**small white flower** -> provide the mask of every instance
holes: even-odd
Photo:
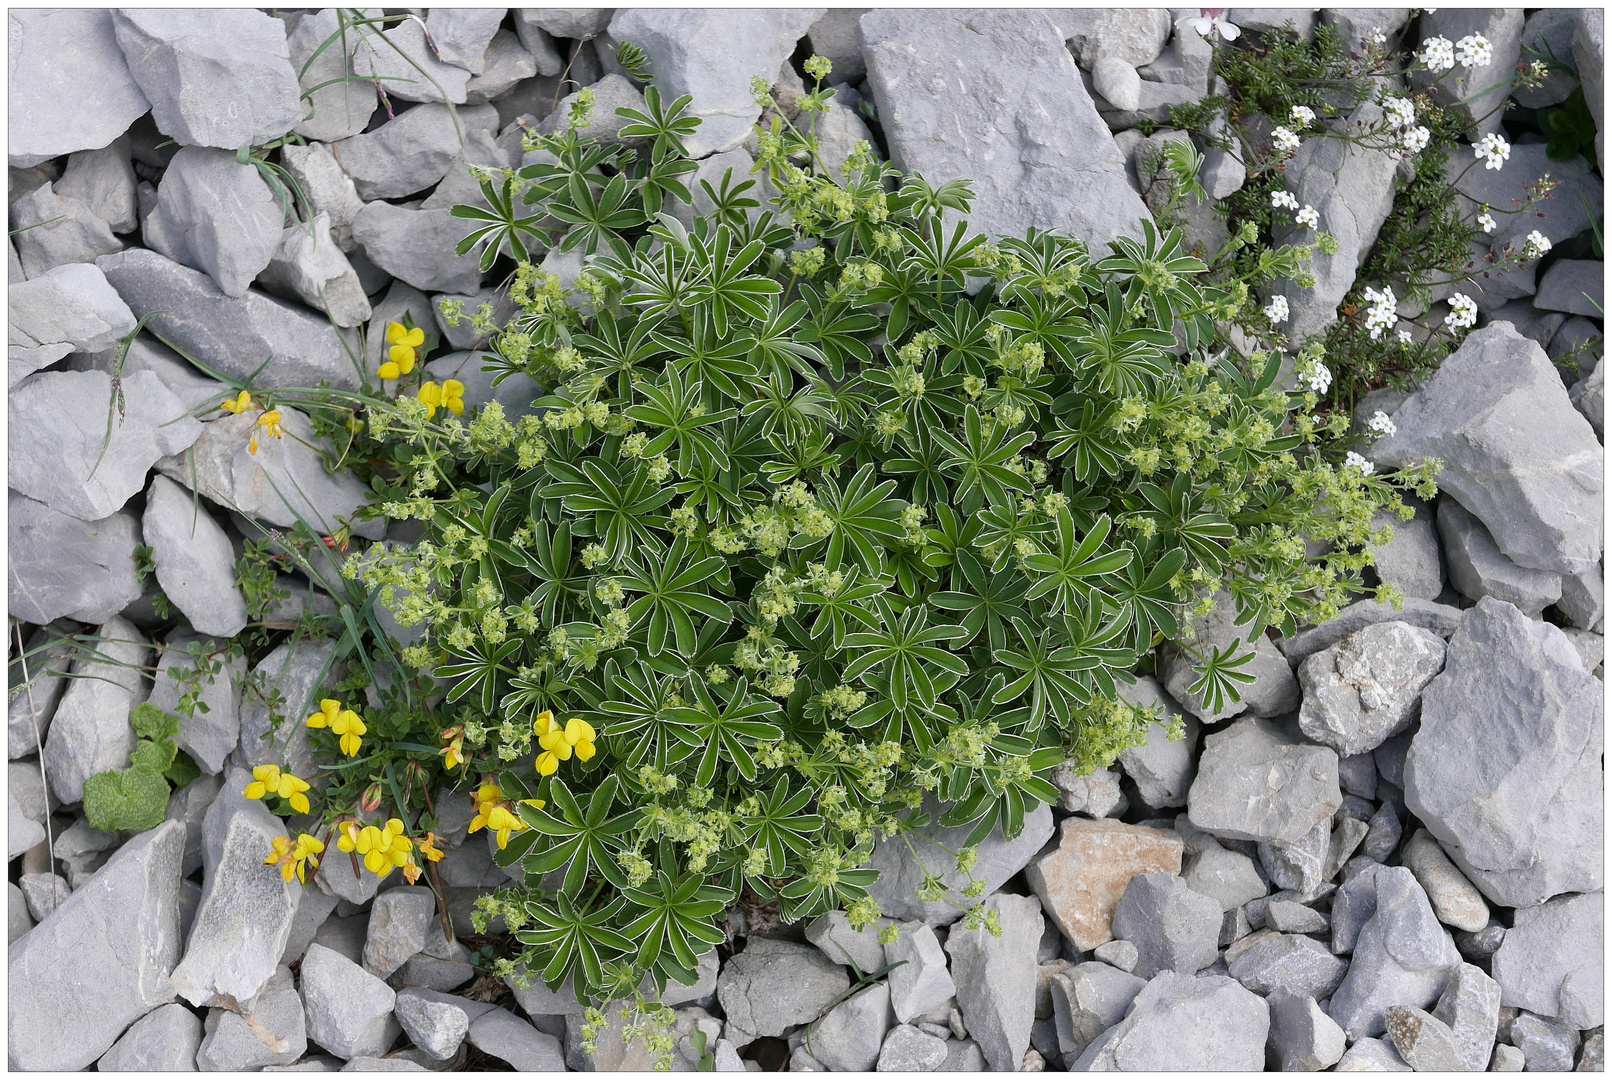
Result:
[[[1295,215],[1295,219],[1298,224],[1311,228],[1317,228],[1319,223],[1318,213],[1311,205],[1306,205]]]
[[[1537,230],[1533,230],[1525,239],[1525,258],[1536,259],[1541,257],[1550,251],[1552,246],[1551,241]]]
[[[1412,335],[1408,329],[1399,329],[1396,333],[1396,337],[1401,344],[1408,345],[1412,344]]]
[[[1284,295],[1276,295],[1264,309],[1264,313],[1273,325],[1287,321],[1289,314],[1289,307],[1287,299]]]
[[[1392,437],[1397,433],[1397,428],[1390,417],[1383,410],[1377,410],[1370,419],[1367,424],[1368,429],[1381,435]]]
[[[1301,380],[1318,396],[1325,395],[1332,382],[1332,372],[1319,360],[1315,360],[1310,368],[1300,375]]]
[[[1373,340],[1378,340],[1383,332],[1394,326],[1398,320],[1397,311],[1397,301],[1390,286],[1386,286],[1380,291],[1368,286],[1364,291],[1364,296],[1369,305],[1365,324],[1370,336]]]
[[[1387,35],[1379,28],[1373,28],[1368,35],[1367,38],[1371,44],[1380,46],[1385,44],[1387,40]]]
[[[1413,103],[1409,100],[1404,98],[1387,98],[1382,104],[1385,113],[1391,125],[1396,128],[1410,127],[1415,121],[1415,112]]]
[[[1478,216],[1477,223],[1486,234],[1493,232],[1497,226],[1496,221],[1486,209],[1485,211]]]
[[[1180,22],[1189,24],[1201,36],[1207,38],[1217,35],[1224,40],[1229,41],[1235,40],[1240,34],[1240,29],[1228,21],[1225,13],[1227,9],[1204,9],[1200,8],[1200,17],[1195,18],[1188,16]]]
[[[1273,208],[1285,208],[1295,210],[1299,208],[1299,203],[1293,194],[1284,190],[1278,190],[1271,193],[1271,204]]]
[[[1455,58],[1464,67],[1469,68],[1490,66],[1493,56],[1493,45],[1480,34],[1473,34],[1459,40],[1456,44]]]
[[[1446,71],[1454,67],[1455,63],[1454,45],[1441,35],[1424,39],[1421,50],[1415,54],[1416,58],[1427,67],[1429,71],[1436,72]]]
[[[1478,310],[1475,300],[1457,291],[1449,300],[1451,310],[1444,320],[1446,327],[1453,331],[1468,328],[1476,324]]]
[[[1424,126],[1415,126],[1407,129],[1402,136],[1402,144],[1406,153],[1414,154],[1426,147],[1430,138],[1430,130]]]
[[[1294,105],[1290,111],[1290,120],[1294,128],[1302,130],[1315,122],[1316,116],[1313,110],[1303,105]]]
[[[1350,451],[1345,454],[1345,468],[1352,467],[1358,469],[1362,476],[1370,476],[1374,471],[1374,464],[1357,453]]]
[[[1486,169],[1499,170],[1509,157],[1511,150],[1510,144],[1498,134],[1487,134],[1478,144],[1473,147],[1476,158],[1484,160]]]
[[[1272,142],[1275,149],[1280,153],[1287,153],[1298,149],[1302,141],[1295,133],[1286,127],[1279,126],[1272,131]]]

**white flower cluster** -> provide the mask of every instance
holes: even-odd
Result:
[[[1295,210],[1299,209],[1299,203],[1293,194],[1284,190],[1278,190],[1271,193],[1271,204],[1273,208],[1285,208]]]
[[[1449,40],[1441,36],[1436,36],[1425,39],[1420,50],[1415,54],[1415,58],[1426,66],[1430,72],[1439,72],[1450,70],[1455,64],[1454,46]]]
[[[1476,302],[1471,298],[1460,292],[1455,292],[1449,300],[1451,310],[1444,320],[1446,327],[1453,331],[1469,328],[1476,324],[1478,310]]]
[[[1289,317],[1289,304],[1285,295],[1276,295],[1264,309],[1264,313],[1273,325],[1287,321]]]
[[[1325,395],[1331,384],[1333,376],[1329,368],[1318,359],[1314,359],[1309,368],[1300,373],[1300,380],[1312,391],[1318,395]]]
[[[1358,469],[1363,476],[1371,476],[1374,471],[1374,463],[1355,452],[1349,451],[1346,455],[1344,464],[1346,468],[1351,467]]]
[[[1370,336],[1373,340],[1379,339],[1382,332],[1392,327],[1397,321],[1397,301],[1391,288],[1385,285],[1381,291],[1368,286],[1364,291],[1364,296],[1369,304],[1365,324]]]
[[[1382,410],[1377,410],[1367,423],[1368,429],[1381,435],[1391,437],[1397,433],[1397,428],[1389,416]]]
[[[1525,243],[1525,257],[1532,259],[1540,258],[1551,250],[1552,244],[1544,235],[1537,230],[1532,230],[1526,238]]]
[[[1403,345],[1410,346],[1413,340],[1410,331],[1402,328],[1396,331],[1397,340]]]
[[[1473,148],[1475,157],[1484,160],[1486,169],[1499,170],[1509,157],[1511,150],[1510,144],[1500,135],[1492,133],[1487,135]]]
[[[1415,154],[1426,147],[1430,139],[1430,130],[1424,126],[1415,126],[1406,129],[1402,136],[1402,146],[1406,154]]]
[[[1285,153],[1296,151],[1302,143],[1295,133],[1286,127],[1278,126],[1272,131],[1272,140],[1274,148],[1280,153]]]
[[[1311,206],[1307,204],[1295,215],[1295,219],[1298,224],[1311,228],[1319,228],[1318,212]]]
[[[1405,98],[1392,97],[1384,100],[1382,106],[1391,126],[1396,129],[1412,126],[1415,122],[1415,112],[1413,103]]]
[[[1482,229],[1485,234],[1492,233],[1498,224],[1486,208],[1476,219],[1477,223]]]
[[[1372,44],[1380,46],[1386,44],[1387,36],[1385,32],[1379,28],[1375,28],[1369,33],[1368,39]]]
[[[1455,58],[1463,67],[1470,68],[1489,66],[1493,58],[1493,45],[1479,33],[1461,38],[1455,45]]]
[[[1293,105],[1290,111],[1290,119],[1294,129],[1303,130],[1316,121],[1316,115],[1312,109],[1303,105]]]

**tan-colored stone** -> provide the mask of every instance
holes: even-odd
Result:
[[[1065,937],[1083,952],[1112,939],[1110,924],[1115,907],[1133,876],[1157,872],[1180,873],[1184,844],[1176,833],[1127,824],[1111,819],[1067,818],[1062,824],[1058,847],[1026,867],[1026,878]]]

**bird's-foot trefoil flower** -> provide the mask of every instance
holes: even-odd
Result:
[[[424,330],[418,327],[410,329],[398,322],[390,322],[385,333],[388,345],[387,358],[376,371],[382,379],[396,379],[413,371],[416,362],[417,350],[424,342]]]
[[[417,392],[418,399],[428,406],[428,418],[434,415],[438,407],[444,407],[456,415],[462,415],[464,408],[463,396],[464,386],[459,380],[449,379],[440,384],[434,381],[425,382]]]
[[[596,734],[591,725],[578,718],[570,718],[563,727],[552,716],[551,712],[545,711],[534,721],[534,731],[544,752],[537,757],[536,768],[540,775],[551,775],[558,770],[559,763],[570,758],[574,754],[581,761],[590,760],[596,752],[595,743]]]
[[[310,813],[310,803],[304,792],[310,789],[310,784],[273,764],[266,764],[253,767],[254,781],[246,786],[243,792],[245,798],[257,800],[273,795],[284,798],[297,813]]]
[[[295,876],[301,883],[306,884],[306,870],[310,867],[317,869],[320,863],[319,854],[325,850],[325,843],[306,833],[301,833],[294,842],[287,836],[277,836],[271,842],[272,852],[263,860],[266,865],[279,865],[283,879],[288,882]]]
[[[367,733],[367,728],[358,713],[350,709],[344,709],[339,701],[332,699],[322,699],[320,711],[310,715],[306,721],[306,726],[312,728],[329,728],[338,738],[342,753],[349,757],[356,756],[361,746],[361,736]]]

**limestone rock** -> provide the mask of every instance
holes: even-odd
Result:
[[[97,1071],[175,1072],[196,1070],[196,1056],[202,1042],[202,1021],[181,1004],[169,1003],[149,1013],[130,1027],[97,1063]]]
[[[1373,624],[1390,621],[1399,621],[1428,630],[1447,639],[1460,624],[1462,613],[1459,608],[1431,601],[1407,597],[1401,609],[1396,611],[1390,604],[1369,599],[1360,600],[1343,608],[1337,618],[1320,625],[1303,630],[1281,642],[1281,648],[1289,663],[1296,666],[1312,655]]]
[[[393,1015],[396,994],[390,987],[340,954],[316,943],[310,946],[301,966],[301,990],[307,1017],[307,1034],[310,1039],[337,1056],[346,1059],[384,1054],[401,1029]]]
[[[1322,944],[1307,936],[1263,931],[1266,936],[1250,935],[1237,945],[1253,941],[1232,958],[1232,950],[1227,951],[1229,974],[1243,986],[1256,993],[1269,994],[1281,989],[1316,999],[1323,999],[1335,992],[1346,975],[1347,963],[1329,952]]]
[[[13,348],[60,350],[60,356],[73,351],[92,352],[110,348],[135,329],[135,317],[97,267],[88,263],[74,263],[41,269],[27,281],[11,287],[8,294],[9,342]]]
[[[1221,732],[1207,736],[1198,774],[1189,793],[1188,817],[1193,825],[1215,835],[1234,839],[1296,843],[1334,813],[1343,799],[1337,780],[1337,754],[1329,748],[1297,743],[1273,722],[1246,716]]]
[[[1484,525],[1452,499],[1441,500],[1438,514],[1439,528],[1444,541],[1452,585],[1465,596],[1475,601],[1487,596],[1510,603],[1532,618],[1537,618],[1545,608],[1561,599],[1564,580],[1562,574],[1519,566],[1503,554]]]
[[[469,1042],[485,1053],[507,1062],[518,1070],[538,1072],[560,1072],[566,1068],[564,1053],[559,1041],[552,1035],[537,1030],[530,1024],[504,1009],[494,1009],[474,1019],[470,1027]]]
[[[365,969],[380,978],[386,978],[423,949],[437,921],[436,900],[432,890],[424,886],[404,886],[389,890],[375,899],[371,912],[363,955]]]
[[[134,548],[142,541],[138,521],[131,513],[118,512],[94,522],[85,522],[11,490],[8,494],[8,596],[11,615],[40,626],[65,616],[89,623],[104,623],[141,596],[141,587],[135,577]],[[36,706],[44,712],[40,719],[41,734],[49,722],[50,682],[35,685]],[[34,735],[31,725],[23,730],[26,748],[20,751],[13,745],[13,758],[33,749]],[[45,658],[39,657],[30,664],[30,676],[37,676]],[[12,712],[26,707],[26,699],[12,699]]]
[[[74,662],[74,677],[56,710],[44,749],[43,759],[52,794],[65,803],[82,800],[84,780],[97,773],[127,767],[137,739],[129,723],[130,711],[146,697],[140,669],[149,662],[149,647],[138,631],[122,617],[114,617],[98,629],[95,656],[86,655]]]
[[[1492,962],[1493,979],[1500,984],[1500,1004],[1522,1008],[1542,1015],[1556,1017],[1575,1029],[1586,1029],[1603,1025],[1602,947],[1604,918],[1602,893],[1587,893],[1555,898],[1539,906],[1517,909],[1514,926],[1507,932]]]
[[[740,1050],[760,1036],[780,1036],[793,1026],[815,1020],[826,1005],[851,985],[843,967],[828,962],[815,947],[767,938],[750,937],[744,950],[728,961],[718,977],[717,994],[727,1019],[726,1035]]]
[[[455,254],[455,246],[472,228],[471,224],[454,217],[448,209],[416,210],[378,201],[369,203],[353,218],[352,237],[376,266],[415,287],[426,291],[460,293],[474,292],[479,286],[481,278],[476,251],[461,257]]]
[[[165,712],[178,713],[181,722],[177,743],[196,763],[205,775],[217,774],[224,769],[225,759],[239,742],[241,693],[246,674],[245,657],[217,657],[223,669],[213,675],[181,676],[181,672],[200,671],[199,660],[188,651],[192,643],[201,642],[200,638],[170,636],[158,662],[156,681],[149,698],[150,703]],[[180,696],[192,690],[189,679],[199,679],[198,697],[205,710],[198,706],[192,716],[177,712]],[[217,647],[215,642],[197,646],[208,652]]]
[[[28,168],[72,152],[107,147],[152,106],[131,74],[114,32],[112,12],[106,9],[57,9],[17,9],[8,13],[8,86],[11,122],[8,131],[9,165],[14,168]]]
[[[345,670],[335,658],[333,642],[300,641],[281,644],[254,668],[243,697],[240,728],[240,759],[248,768],[273,762],[299,776],[311,777],[318,771],[309,739],[309,730],[302,721],[318,707],[318,689],[328,681],[339,681]],[[328,857],[321,861],[320,876],[333,866],[348,860]],[[267,703],[274,694],[280,703],[272,710]],[[276,727],[272,722],[275,712],[284,717]]]
[[[1211,723],[1246,712],[1259,716],[1277,716],[1292,711],[1299,703],[1299,686],[1288,665],[1271,640],[1263,636],[1252,642],[1247,641],[1247,629],[1235,625],[1236,609],[1232,597],[1223,590],[1216,594],[1216,607],[1209,615],[1194,621],[1188,636],[1179,644],[1165,644],[1159,649],[1159,667],[1164,688],[1187,711],[1206,723]],[[1198,662],[1190,650],[1202,651],[1233,646],[1241,653],[1251,649],[1256,656],[1241,670],[1256,677],[1254,683],[1239,686],[1237,700],[1228,695],[1219,710],[1211,711],[1200,694],[1192,694],[1189,688],[1199,679],[1193,668]]]
[[[351,253],[356,247],[351,236],[351,222],[366,204],[358,195],[353,180],[336,160],[330,146],[322,143],[311,143],[306,146],[287,145],[281,148],[282,163],[305,197],[313,215],[328,215],[331,238],[342,251]]]
[[[308,223],[289,226],[281,233],[279,246],[258,280],[265,289],[301,300],[313,309],[325,312],[338,327],[359,326],[370,318],[372,309],[357,273],[332,236],[329,213],[320,212]]]
[[[1494,1045],[1502,993],[1500,986],[1480,969],[1470,964],[1462,964],[1452,976],[1432,1015],[1449,1028],[1454,1042],[1467,1071],[1483,1071]]]
[[[946,957],[933,928],[920,921],[898,924],[898,935],[895,941],[882,946],[883,954],[875,968],[864,968],[864,973],[888,963],[901,965],[892,969],[887,979],[890,990],[890,1001],[896,1021],[904,1024],[945,1004],[957,995],[957,987],[946,966]]]
[[[890,1030],[881,1047],[875,1068],[879,1072],[935,1072],[947,1059],[947,1048],[945,1040],[906,1024],[900,1024]]]
[[[1500,131],[1500,109],[1510,87],[1496,85],[1489,71],[1513,71],[1519,58],[1524,22],[1523,9],[1458,9],[1444,8],[1431,13],[1419,23],[1420,33],[1425,37],[1442,36],[1453,43],[1471,34],[1481,34],[1493,47],[1492,65],[1488,68],[1466,68],[1458,66],[1435,81],[1431,73],[1420,71],[1409,76],[1412,86],[1419,90],[1432,86],[1435,101],[1468,122],[1468,137],[1475,142],[1485,133]]]
[[[1132,879],[1140,874],[1161,873],[1174,874],[1180,871],[1183,848],[1181,839],[1166,831],[1124,824],[1111,819],[1089,820],[1069,817],[1062,822],[1058,847],[1026,867],[1026,879],[1061,932],[1078,950],[1086,951],[1114,937],[1110,924],[1116,907]]]
[[[1152,873],[1133,876],[1114,911],[1111,932],[1137,946],[1138,960],[1133,972],[1147,979],[1166,969],[1193,975],[1216,959],[1222,912],[1218,900],[1192,891],[1180,877],[1169,873]]]
[[[388,95],[407,101],[464,104],[466,100],[466,87],[472,74],[466,69],[438,59],[428,43],[423,20],[416,17],[393,24],[382,31],[373,27],[363,28],[352,61],[355,74],[378,82]]]
[[[1446,643],[1435,634],[1397,621],[1373,625],[1305,660],[1297,672],[1305,693],[1298,724],[1306,736],[1330,746],[1343,756],[1363,754],[1409,726],[1419,713],[1421,691],[1442,669]]]
[[[1404,845],[1401,852],[1401,863],[1415,874],[1441,922],[1464,931],[1477,932],[1488,924],[1490,912],[1482,896],[1443,852],[1437,841],[1424,829],[1418,829]]]
[[[1405,761],[1405,801],[1477,888],[1498,905],[1527,907],[1562,892],[1600,889],[1601,810],[1602,690],[1600,681],[1585,673],[1572,646],[1558,628],[1530,620],[1510,605],[1487,597],[1468,613],[1451,643],[1445,671],[1424,690],[1422,722]]]
[[[211,1009],[206,1022],[205,1037],[194,1060],[201,1071],[245,1071],[288,1066],[302,1058],[308,1047],[304,1008],[288,968],[281,965],[260,993],[245,1006],[245,1014],[222,1008]]]
[[[889,986],[876,983],[858,991],[830,1010],[813,1025],[810,1046],[813,1056],[832,1072],[870,1072],[879,1058],[885,1035],[892,1023]]]
[[[1094,1040],[1123,1019],[1130,1004],[1146,985],[1147,981],[1104,963],[1089,962],[1076,965],[1071,971],[1053,976],[1049,983],[1060,1050],[1066,1061],[1073,1062]]]
[[[879,931],[891,921],[882,918],[858,931],[853,928],[843,911],[831,911],[817,917],[806,928],[806,938],[823,951],[824,955],[833,963],[853,963],[864,972],[873,972],[884,965],[886,948],[879,940]]]
[[[285,214],[277,199],[254,166],[238,162],[234,152],[187,145],[175,155],[161,181],[156,208],[144,218],[143,235],[148,246],[176,262],[207,273],[227,297],[243,297],[253,280],[270,264],[280,240]]]
[[[1332,996],[1329,1012],[1351,1038],[1380,1035],[1385,1029],[1388,1009],[1396,1004],[1421,1009],[1436,1002],[1462,961],[1453,943],[1439,924],[1426,897],[1410,871],[1402,867],[1382,867],[1375,872],[1375,912],[1361,925],[1347,974]],[[1339,923],[1334,911],[1334,928]]]
[[[367,133],[355,135],[332,144],[332,151],[354,183],[359,196],[367,202],[382,199],[397,199],[422,191],[441,181],[457,158],[463,153],[466,140],[475,132],[496,128],[498,112],[488,105],[451,110],[444,104],[423,104],[407,111]]]
[[[1185,806],[1190,785],[1196,770],[1196,760],[1201,726],[1195,716],[1185,713],[1152,676],[1140,676],[1136,682],[1119,688],[1120,696],[1130,703],[1161,707],[1165,724],[1148,724],[1146,744],[1121,750],[1118,760],[1125,773],[1136,785],[1143,802],[1152,809]],[[1184,738],[1173,741],[1168,738],[1167,725],[1178,717],[1181,721]]]
[[[377,96],[374,82],[348,78],[353,72],[350,55],[360,46],[362,36],[355,30],[348,29],[346,35],[320,50],[324,43],[339,31],[337,9],[327,9],[305,12],[288,35],[287,46],[293,67],[300,77],[303,92],[309,93],[299,121],[292,130],[310,141],[333,141],[362,132],[376,108]],[[282,147],[282,156],[293,147]]]
[[[161,474],[154,476],[147,493],[141,533],[152,550],[157,579],[164,592],[198,632],[230,638],[244,629],[248,618],[245,599],[235,580],[235,552],[228,537],[206,509],[194,504],[192,495]]]
[[[985,900],[986,909],[998,912],[1002,935],[994,938],[986,929],[952,928],[946,945],[958,991],[958,1003],[971,1037],[977,1042],[994,1071],[1015,1071],[1028,1048],[1035,1009],[1036,952],[1043,925],[1040,905],[1032,898],[999,893]]]
[[[1211,975],[1195,977],[1168,970],[1158,975],[1137,995],[1123,1019],[1090,1044],[1077,1061],[1071,1063],[1071,1071],[1262,1071],[1271,1017],[1265,1001],[1225,976]]]
[[[1343,1031],[1309,995],[1278,988],[1267,996],[1271,1017],[1269,1045],[1279,1055],[1282,1071],[1324,1071],[1343,1057],[1346,1044]]]

